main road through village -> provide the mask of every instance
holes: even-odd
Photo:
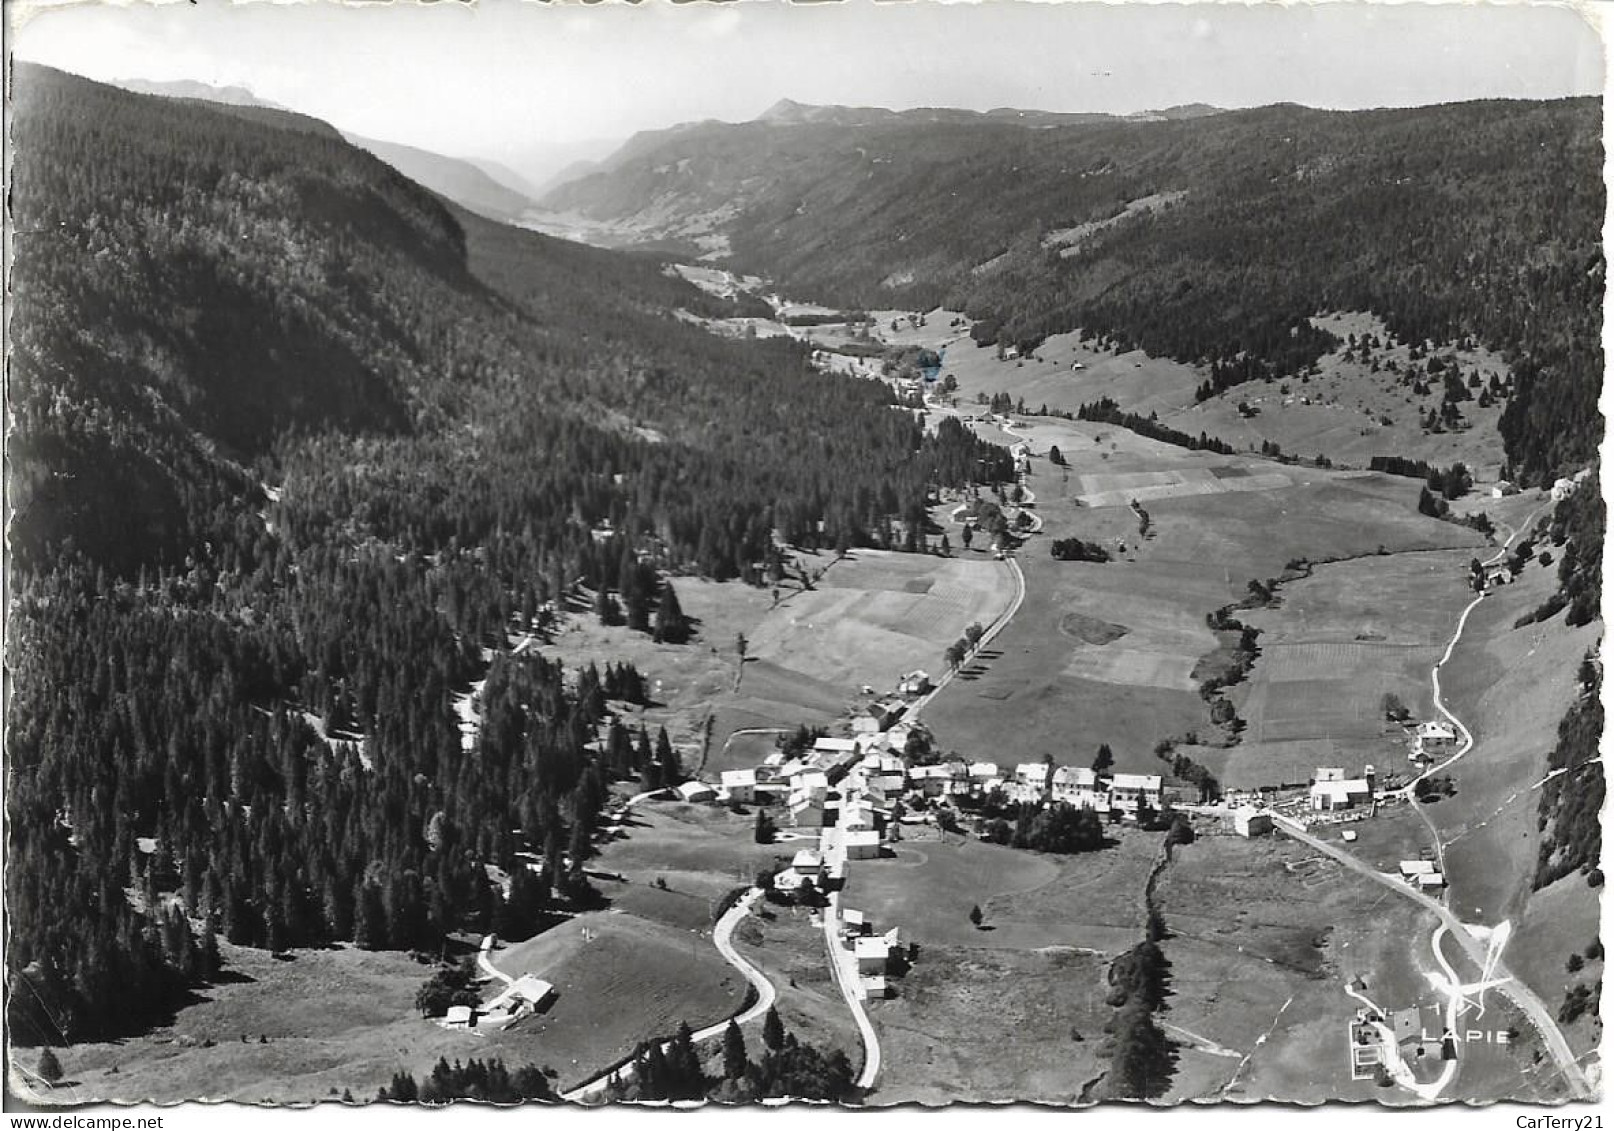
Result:
[[[1287,835],[1436,914],[1442,929],[1451,936],[1481,971],[1490,973],[1486,983],[1515,1003],[1538,1031],[1548,1052],[1577,1100],[1591,1096],[1591,1084],[1547,1006],[1531,988],[1511,973],[1498,955],[1491,952],[1489,929],[1483,929],[1484,938],[1461,920],[1445,904],[1407,885],[1399,876],[1378,871],[1353,854],[1307,833],[1304,824],[1279,814],[1275,820]],[[1420,779],[1451,766],[1475,747],[1476,741],[1468,726],[1442,701],[1439,670],[1449,661],[1475,608],[1486,598],[1482,592],[1462,610],[1443,656],[1431,670],[1434,705],[1457,728],[1462,740],[1451,758],[1422,772]],[[1417,802],[1413,791],[1419,778],[1396,792],[1405,795],[1429,827],[1441,867],[1444,872],[1444,846],[1433,823]],[[1526,518],[1484,565],[1491,566],[1503,559],[1509,547],[1540,513],[1540,507]],[[1459,995],[1462,987],[1452,986],[1446,992]],[[1441,931],[1437,930],[1433,945],[1439,948]]]

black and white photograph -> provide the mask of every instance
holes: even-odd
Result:
[[[976,1104],[1112,1120],[1391,1117],[1586,1131],[1601,1128],[1602,666],[1606,43],[1613,13],[1598,3],[1197,3],[872,0],[297,2],[6,3],[4,1038],[7,1113],[139,1117],[75,1128],[202,1130],[207,1121],[475,1117],[589,1118],[588,1108],[788,1120],[832,1107],[963,1116]]]

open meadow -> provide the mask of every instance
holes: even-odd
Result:
[[[1406,1091],[1380,1089],[1371,1078],[1352,1080],[1346,1028],[1359,1003],[1345,993],[1346,984],[1359,979],[1359,991],[1385,1009],[1421,1007],[1433,1025],[1435,996],[1425,974],[1438,969],[1429,944],[1435,917],[1382,887],[1282,837],[1252,841],[1216,835],[1179,849],[1157,887],[1169,936],[1163,947],[1172,965],[1172,994],[1163,1018],[1169,1035],[1200,1050],[1182,1061],[1169,1099],[1283,1100],[1315,1103],[1335,1099],[1405,1104],[1414,1100]],[[1465,1093],[1530,1095],[1522,1076],[1530,1064],[1530,1046],[1526,1040],[1503,1050],[1479,1043],[1466,1051]],[[1492,1015],[1504,1013],[1493,1000]]]
[[[1114,1012],[1105,1005],[1107,957],[1057,945],[1026,951],[940,945],[922,949],[919,962],[898,982],[897,998],[873,1003],[870,1013],[882,1041],[882,1074],[872,1105],[1026,1102],[1067,1105],[1077,1102],[1085,1086],[1106,1070],[1103,1027]]]
[[[1400,726],[1386,721],[1383,697],[1393,693],[1418,720],[1434,717],[1428,669],[1440,658],[1460,611],[1474,595],[1466,584],[1470,559],[1489,550],[1465,549],[1377,554],[1314,566],[1310,575],[1285,582],[1275,607],[1242,611],[1239,619],[1261,630],[1260,653],[1247,680],[1231,689],[1229,697],[1248,726],[1238,747],[1200,759],[1217,768],[1224,783],[1236,787],[1308,781],[1315,767],[1337,765],[1355,772],[1370,764],[1380,773],[1408,774],[1410,741]]]
[[[1051,336],[1029,356],[999,359],[994,348],[978,346],[966,336],[949,347],[943,357],[943,377],[950,374],[959,382],[956,393],[961,407],[975,402],[978,396],[1005,393],[1034,411],[1041,407],[1074,413],[1084,404],[1110,397],[1124,410],[1147,415],[1153,411],[1164,415],[1193,403],[1194,390],[1205,378],[1195,368],[1166,358],[1152,357],[1138,349],[1119,353],[1093,348],[1096,342],[1081,343],[1079,331]]]
[[[1485,542],[1475,531],[1417,513],[1418,481],[1371,473],[1341,472],[1175,448],[1102,425],[1037,419],[1016,427],[1039,457],[1057,445],[1068,467],[1037,458],[1027,482],[1045,527],[1016,554],[1026,577],[1026,602],[1009,626],[926,714],[942,746],[971,758],[990,750],[1001,763],[1052,756],[1084,763],[1101,742],[1109,744],[1122,771],[1159,772],[1153,748],[1162,739],[1218,741],[1193,671],[1219,645],[1205,618],[1217,608],[1243,600],[1250,580],[1276,577],[1295,558],[1316,560],[1452,548],[1462,563]],[[1316,746],[1291,744],[1273,767],[1236,746],[1215,758],[1252,784],[1291,779],[1291,769],[1316,757]],[[1051,560],[1051,540],[1073,536],[1105,546],[1113,560],[1102,564]],[[1127,503],[1131,485],[1152,484],[1159,497],[1141,502],[1149,517],[1147,536],[1140,536],[1141,518]],[[1386,658],[1368,649],[1350,665],[1367,683]],[[1360,721],[1352,704],[1352,727],[1375,729],[1381,691]],[[1371,565],[1344,577],[1350,586],[1367,585]],[[1266,742],[1290,741],[1275,722]],[[1261,489],[1203,489],[1243,481]],[[1408,658],[1394,654],[1412,670],[1421,656]],[[1461,573],[1451,584],[1460,597]]]

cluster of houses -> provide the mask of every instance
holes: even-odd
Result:
[[[853,859],[878,855],[878,841],[874,836],[890,817],[894,803],[905,798],[949,799],[964,796],[984,797],[998,791],[1008,802],[1060,802],[1093,809],[1102,816],[1136,821],[1141,810],[1160,809],[1164,800],[1163,776],[1120,773],[1104,777],[1090,769],[1042,762],[1021,764],[1008,771],[994,762],[953,760],[930,765],[909,766],[899,752],[907,736],[900,729],[868,735],[819,738],[809,752],[790,760],[775,751],[757,768],[723,771],[719,788],[694,781],[677,788],[684,800],[748,803],[785,803],[791,824],[800,829],[838,826],[849,834],[848,850]]]

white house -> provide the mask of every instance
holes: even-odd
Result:
[[[1023,763],[1016,766],[1014,773],[1014,780],[1016,784],[1040,791],[1047,787],[1048,776],[1051,768],[1047,762],[1036,762],[1034,763]]]
[[[1368,804],[1372,799],[1372,785],[1365,779],[1341,779],[1315,782],[1311,785],[1309,797],[1311,809],[1318,812],[1350,809],[1360,805]]]
[[[908,778],[913,787],[920,790],[928,797],[936,797],[948,792],[951,774],[945,766],[934,765],[914,767],[909,771]]]
[[[1272,813],[1248,806],[1235,809],[1233,814],[1235,832],[1240,836],[1250,838],[1271,834],[1275,828]]]
[[[1512,483],[1506,480],[1500,480],[1491,488],[1491,496],[1494,498],[1502,498],[1519,494],[1519,488]]]
[[[792,795],[788,808],[793,824],[799,828],[820,828],[825,825],[827,814],[825,799],[822,794]]]
[[[1416,730],[1417,749],[1421,752],[1436,753],[1447,750],[1455,746],[1457,739],[1455,728],[1447,722],[1439,720],[1422,722]]]
[[[881,846],[881,835],[871,828],[845,832],[843,844],[847,858],[855,860],[879,858]]]
[[[757,780],[755,769],[726,770],[720,774],[723,793],[730,800],[742,803],[749,803],[755,800]]]
[[[983,761],[971,763],[968,768],[968,776],[973,785],[981,786],[1000,776],[1000,768],[996,763]]]
[[[861,936],[854,940],[853,950],[857,965],[860,976],[883,975],[887,970],[890,948],[883,938],[871,936]]]
[[[1139,808],[1145,806],[1157,810],[1161,807],[1163,792],[1162,777],[1158,775],[1116,774],[1111,780],[1109,792],[1109,802],[1112,809],[1119,810],[1123,817],[1137,820]]]
[[[450,1006],[445,1016],[444,1025],[450,1028],[469,1028],[474,1026],[476,1017],[474,1008],[470,1006]]]
[[[873,806],[862,800],[851,800],[843,806],[839,827],[849,832],[872,831],[877,827],[876,812]]]
[[[1573,493],[1577,485],[1575,481],[1567,478],[1561,478],[1555,481],[1551,489],[1551,498],[1555,501],[1561,501]]]
[[[1109,792],[1103,787],[1094,771],[1088,768],[1063,766],[1055,769],[1052,781],[1052,795],[1054,800],[1082,807],[1104,810],[1109,809]]]
[[[676,787],[676,791],[681,799],[687,802],[708,802],[716,799],[716,791],[710,784],[694,780],[690,780],[680,784]]]
[[[529,974],[515,979],[496,997],[487,1004],[485,1011],[490,1014],[502,1012],[511,1017],[527,1009],[538,1010],[555,994],[554,985]]]
[[[821,800],[826,796],[829,786],[827,774],[820,770],[813,769],[797,775],[792,782],[791,791],[792,800],[804,797],[814,797]]]

